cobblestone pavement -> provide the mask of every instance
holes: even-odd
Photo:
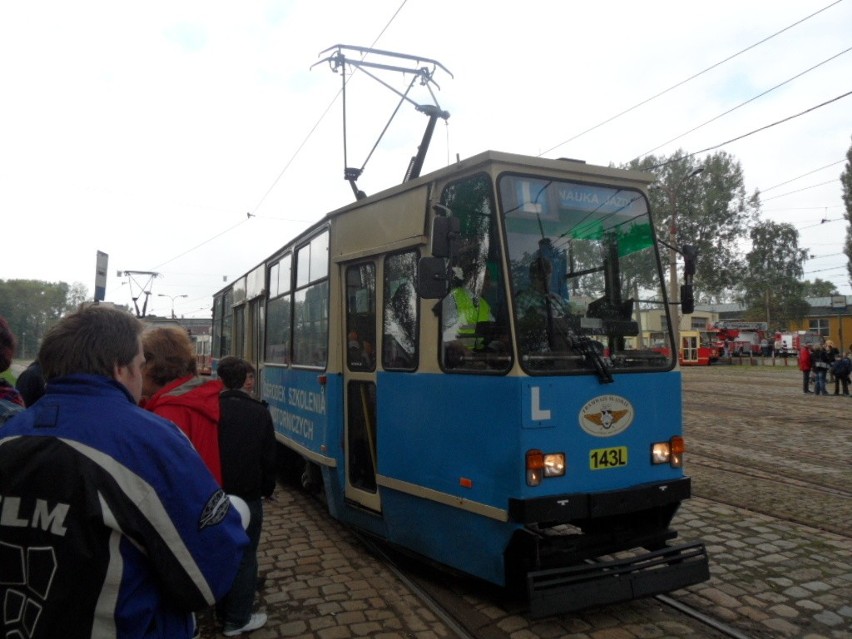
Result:
[[[704,539],[711,559],[711,580],[676,593],[677,599],[721,619],[751,636],[805,638],[852,638],[852,539],[700,498],[693,498],[683,508],[675,525],[683,537]]]
[[[264,527],[259,552],[259,570],[267,579],[259,594],[259,608],[266,611],[270,619],[264,628],[251,633],[252,639],[271,639],[279,637],[309,637],[319,639],[343,639],[349,637],[432,639],[455,636],[391,571],[373,557],[350,531],[332,519],[317,501],[290,488],[278,489],[275,501],[265,503]],[[210,610],[200,616],[203,638],[218,637]]]

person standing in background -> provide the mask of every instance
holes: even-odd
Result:
[[[221,485],[222,481],[218,431],[219,415],[219,394],[224,387],[219,379],[209,380],[198,377],[195,350],[185,329],[177,327],[159,327],[144,331],[142,339],[146,362],[144,379],[142,407],[172,421],[185,433],[217,481]]]
[[[271,415],[266,405],[254,399],[244,390],[248,373],[253,369],[249,363],[237,357],[225,357],[219,362],[217,373],[225,388],[220,397],[219,446],[221,453],[222,486],[227,493],[241,497],[248,505],[251,516],[247,529],[250,542],[231,591],[217,604],[217,616],[224,625],[224,636],[234,636],[259,628],[267,622],[266,613],[252,613],[258,577],[257,553],[263,521],[263,498],[271,496],[275,487],[276,443]]]
[[[0,373],[7,371],[11,366],[17,346],[17,341],[8,324],[4,317],[0,317]],[[21,410],[25,407],[25,403],[21,395],[6,379],[0,378],[0,401],[4,402],[5,412],[10,415]]]
[[[246,360],[243,360],[247,369],[245,381],[242,390],[250,396],[256,398],[255,388],[256,386],[256,370],[252,364]]]
[[[829,359],[828,351],[821,345],[815,345],[811,357],[812,367],[815,377],[815,384],[814,393],[817,395],[828,395],[826,384],[828,371],[832,362]]]
[[[834,395],[838,395],[849,396],[850,373],[852,373],[852,362],[849,358],[849,353],[842,353],[838,351],[835,354],[831,370],[834,377]]]
[[[812,348],[809,344],[801,347],[799,352],[798,363],[799,368],[803,375],[803,392],[807,394],[812,393],[810,389],[810,380],[812,368]]]
[[[15,387],[20,393],[27,407],[32,405],[45,393],[45,382],[41,365],[38,360],[34,360],[18,377]]]

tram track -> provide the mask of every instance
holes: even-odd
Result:
[[[826,496],[852,500],[852,491],[842,489],[830,484],[804,480],[778,474],[774,475],[761,469],[745,467],[729,461],[718,455],[713,455],[702,452],[691,452],[689,456],[689,462],[690,468],[699,465],[713,469],[740,475],[745,478],[758,479],[775,483],[781,486],[800,489]]]
[[[848,538],[852,529],[852,499],[849,492],[832,489],[819,485],[793,481],[779,477],[769,477],[758,473],[720,467],[718,462],[703,462],[693,456],[688,465],[688,472],[693,480],[693,495],[731,506],[766,515],[785,521],[833,533]]]
[[[766,476],[780,477],[826,490],[849,494],[846,489],[847,483],[841,473],[832,473],[830,465],[826,464],[826,451],[811,454],[796,447],[778,446],[763,442],[757,447],[744,442],[733,444],[729,441],[704,437],[697,439],[692,437],[688,451],[689,459],[702,458],[705,464],[714,463],[722,467],[729,467],[745,474],[750,472]]]
[[[411,577],[407,571],[401,567],[379,543],[359,532],[353,532],[354,536],[396,576],[402,583],[408,589],[460,639],[483,639],[477,635],[469,633],[462,619],[458,618],[449,607],[439,602],[434,595],[434,589],[423,585],[421,580]]]
[[[658,595],[654,598],[661,603],[682,613],[698,621],[707,627],[719,633],[723,636],[733,639],[754,639],[753,635],[744,633],[724,622],[714,618],[687,604],[668,595]]]

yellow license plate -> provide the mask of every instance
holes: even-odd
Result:
[[[590,469],[595,470],[623,467],[628,464],[628,448],[623,446],[622,447],[604,448],[591,450],[589,459],[590,463]]]

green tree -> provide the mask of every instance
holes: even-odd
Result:
[[[844,170],[841,174],[840,178],[842,189],[842,195],[845,208],[844,216],[849,224],[847,224],[844,252],[848,258],[847,269],[849,276],[849,281],[852,285],[852,147],[851,145],[846,154],[847,161]]]
[[[828,297],[834,295],[839,295],[837,288],[833,282],[817,278],[812,282],[808,280],[803,282],[803,297]]]
[[[66,310],[70,311],[77,310],[82,304],[90,299],[87,287],[83,284],[79,282],[75,282],[70,286],[66,299]]]
[[[656,187],[650,190],[651,204],[658,235],[664,242],[670,242],[670,230],[674,223],[677,247],[691,243],[698,248],[699,258],[695,281],[696,301],[707,303],[729,301],[738,284],[744,277],[742,254],[738,246],[758,217],[759,209],[759,197],[757,193],[747,197],[741,164],[725,152],[716,153],[699,160],[679,150],[669,158],[650,156],[632,164],[631,168],[650,170],[658,176]],[[663,251],[664,268],[668,266],[668,251]]]
[[[804,263],[808,257],[807,251],[798,247],[799,232],[790,224],[781,224],[770,221],[760,221],[750,231],[751,249],[746,256],[746,271],[741,286],[740,299],[747,308],[746,319],[766,321],[771,325],[785,325],[794,320],[801,320],[807,313],[810,307],[804,299],[806,287],[802,280]]]
[[[37,280],[18,280],[0,280],[0,312],[7,320],[19,342],[18,357],[29,359],[35,358],[42,338],[49,327],[69,310],[75,310],[87,297],[86,287],[76,282],[71,288],[66,282],[53,283]]]

